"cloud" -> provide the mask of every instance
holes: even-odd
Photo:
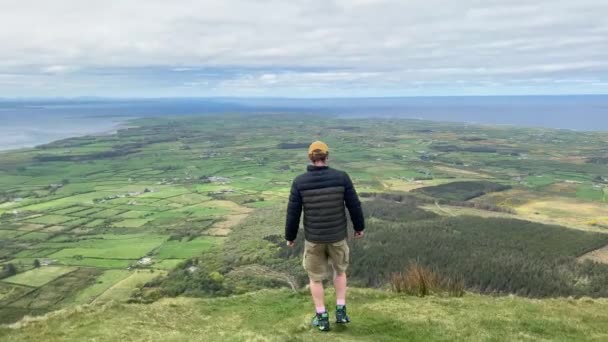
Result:
[[[44,74],[63,74],[76,71],[78,68],[73,66],[59,65],[48,65],[50,66],[45,66],[41,68],[40,72]]]
[[[11,78],[10,87],[0,85],[0,92],[14,96],[75,94],[81,91],[94,92],[86,95],[180,95],[184,86],[196,90],[185,95],[236,95],[253,91],[269,95],[289,95],[307,89],[311,95],[340,94],[367,87],[370,94],[401,94],[414,88],[421,94],[441,94],[459,90],[441,88],[461,80],[460,86],[492,84],[500,92],[518,92],[515,80],[546,79],[549,93],[554,80],[598,79],[594,88],[573,80],[573,92],[600,91],[608,76],[608,2],[599,0],[480,1],[476,0],[447,1],[435,0],[396,1],[384,0],[341,0],[247,1],[243,0],[199,1],[126,0],[109,3],[105,1],[56,0],[44,2],[31,0],[0,0],[0,20],[4,28],[0,32],[0,74],[21,75]],[[38,83],[37,94],[31,94],[29,83]]]

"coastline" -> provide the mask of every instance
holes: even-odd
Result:
[[[88,129],[80,134],[74,130],[62,131],[53,131],[47,135],[47,137],[43,139],[31,137],[28,137],[26,142],[4,145],[0,143],[0,154],[16,151],[23,150],[33,149],[39,146],[63,139],[86,136],[99,136],[116,134],[119,130],[131,127],[135,127],[131,121],[140,117],[122,117],[117,120],[118,117],[110,117],[111,125],[106,125],[97,129]],[[30,128],[33,130],[38,130],[38,128]],[[87,127],[95,127],[95,124]]]

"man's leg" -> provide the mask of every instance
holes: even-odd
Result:
[[[315,306],[316,314],[315,318],[313,320],[313,325],[324,331],[329,330],[329,317],[326,311],[324,300],[324,290],[322,282],[326,274],[327,269],[328,257],[326,251],[326,245],[313,243],[306,241],[303,259],[303,265],[309,276],[309,285],[312,298]]]
[[[311,279],[310,282],[310,290],[316,310],[317,313],[322,313],[326,312],[324,301],[324,290],[322,281],[315,281]]]
[[[345,272],[341,273],[335,272],[334,275],[334,281],[333,281],[336,294],[337,305],[340,306],[344,306],[346,302],[347,281],[347,277]]]
[[[324,290],[322,281],[317,281],[315,277],[314,281],[311,277],[310,282],[310,289],[316,311],[316,314],[312,321],[312,325],[316,327],[322,331],[329,331],[330,327],[329,316],[325,308],[324,301]]]
[[[346,240],[344,240],[339,242],[333,243],[329,249],[329,253],[334,271],[334,286],[336,294],[336,323],[349,323],[350,319],[346,311],[346,303],[347,281],[346,271],[348,267],[350,259],[349,256],[349,249]]]

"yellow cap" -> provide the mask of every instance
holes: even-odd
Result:
[[[308,152],[309,157],[325,155],[329,155],[329,150],[327,145],[323,142],[319,141],[314,141],[310,146]]]

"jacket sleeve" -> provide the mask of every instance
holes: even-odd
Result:
[[[345,204],[349,212],[351,219],[353,223],[353,227],[355,231],[363,231],[365,227],[363,214],[360,201],[350,178],[348,174],[344,172],[345,182]]]
[[[300,220],[302,209],[302,201],[301,196],[296,186],[295,179],[291,188],[287,210],[285,230],[285,239],[288,241],[294,241],[296,238],[298,233]]]

